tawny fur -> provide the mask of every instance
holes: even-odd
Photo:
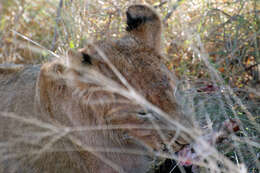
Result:
[[[126,13],[127,17],[127,24],[128,24],[127,28],[126,28],[129,33],[130,34],[125,37],[129,39],[129,35],[132,39],[134,39],[138,42],[138,46],[145,44],[146,49],[148,47],[153,49],[157,52],[160,53],[161,49],[161,45],[162,23],[161,19],[158,13],[151,7],[146,5],[141,4],[137,4],[129,7]],[[121,39],[124,40],[126,39]]]
[[[87,45],[78,52],[69,51],[67,60],[59,60],[39,66],[26,66],[12,70],[5,73],[3,68],[0,72],[0,157],[0,173],[7,173],[38,173],[42,172],[51,173],[81,172],[98,173],[127,172],[142,173],[147,171],[151,164],[152,150],[161,151],[165,145],[158,132],[152,122],[156,123],[159,128],[164,128],[163,133],[168,143],[175,136],[176,126],[167,120],[136,101],[114,91],[106,90],[106,82],[94,77],[101,74],[123,89],[128,88],[114,72],[108,64],[107,60],[116,67],[117,71],[126,79],[127,83],[148,101],[169,115],[172,120],[188,127],[192,126],[189,119],[180,112],[174,97],[174,81],[172,81],[171,74],[163,64],[159,50],[160,46],[161,22],[157,13],[150,7],[143,5],[134,5],[128,8],[127,14],[131,16],[132,23],[128,22],[129,33],[124,37],[116,41],[102,41]],[[67,133],[66,128],[96,127],[100,125],[107,126],[111,125],[132,126],[154,127],[153,129],[130,129],[125,128],[109,130],[75,131]],[[186,144],[190,142],[187,138],[179,136],[170,148],[174,151],[178,151]],[[155,119],[139,115],[140,111],[148,114],[149,110]],[[25,122],[25,120],[41,121],[41,126],[34,122]],[[144,20],[135,24],[135,19],[140,18]],[[139,151],[139,153],[129,153],[128,150]],[[110,151],[117,148],[120,152]],[[50,143],[56,136],[58,139]],[[25,119],[17,119],[17,116]],[[142,151],[149,154],[142,154]]]

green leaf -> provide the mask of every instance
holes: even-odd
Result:
[[[5,18],[2,18],[0,25],[0,30],[3,31],[5,26],[6,20]]]
[[[70,48],[73,49],[75,48],[74,42],[71,40],[69,44]]]

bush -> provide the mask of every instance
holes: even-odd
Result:
[[[248,172],[256,173],[260,169],[259,165],[260,149],[259,145],[260,101],[260,35],[260,12],[257,0],[214,0],[210,1],[196,0],[159,1],[154,0],[145,1],[154,6],[162,16],[164,23],[165,31],[163,39],[165,45],[164,51],[169,69],[174,70],[179,80],[176,95],[183,110],[188,110],[187,114],[194,118],[199,128],[203,127],[205,131],[217,129],[224,120],[232,118],[239,120],[241,132],[232,136],[224,142],[217,146],[218,151],[223,154],[239,167],[242,163],[246,165]],[[0,63],[13,62],[17,64],[31,64],[41,63],[50,59],[53,53],[64,54],[69,47],[73,49],[83,47],[85,43],[94,40],[104,39],[108,36],[118,38],[125,28],[124,10],[132,3],[124,0],[114,0],[104,1],[100,0],[88,1],[57,0],[53,1],[41,0],[24,0],[18,1],[12,0],[4,1],[0,2],[1,15],[0,22]],[[219,163],[221,169],[225,163]]]

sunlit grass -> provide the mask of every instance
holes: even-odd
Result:
[[[225,119],[234,118],[240,121],[241,130],[237,136],[233,135],[224,143],[217,146],[209,146],[210,155],[206,156],[207,164],[201,162],[196,164],[221,172],[226,170],[219,167],[219,162],[235,172],[246,172],[241,167],[244,163],[248,172],[256,173],[259,169],[259,123],[260,119],[259,82],[257,75],[259,71],[259,10],[257,6],[257,0],[246,1],[242,0],[238,1],[225,0],[207,1],[194,0],[190,1],[167,1],[160,6],[160,2],[151,0],[147,3],[157,6],[157,10],[163,15],[165,32],[163,38],[165,46],[164,51],[168,60],[169,68],[175,70],[180,82],[177,82],[176,97],[185,112],[193,118],[198,125],[197,129],[190,131],[191,136],[198,137],[199,133],[211,131],[218,128]],[[30,0],[20,1],[9,0],[2,2],[2,7],[0,29],[1,44],[0,53],[0,63],[13,62],[20,64],[42,63],[66,54],[68,48],[74,49],[82,47],[93,40],[106,39],[115,39],[123,34],[124,28],[124,12],[127,6],[136,1],[63,1],[62,7],[59,1]],[[52,152],[58,149],[52,149],[52,144],[63,138],[67,138],[78,144],[82,150],[93,151],[102,151],[102,149],[84,145],[71,134],[76,131],[105,130],[128,128],[141,128],[132,126],[84,127],[57,127],[34,118],[27,119],[14,114],[1,113],[1,116],[8,117],[24,123],[32,125],[45,130],[44,132],[33,132],[27,129],[31,143],[36,144],[43,139],[48,138],[48,143],[32,152],[36,159],[42,152]],[[96,72],[96,82],[102,83],[101,88],[112,92],[117,92],[135,102],[151,108],[161,116],[167,119],[168,115],[148,102],[131,87],[124,78],[110,62],[106,61],[110,67],[127,88],[122,88],[117,84]],[[0,142],[0,155],[4,154],[7,148],[11,148],[15,143],[24,142],[28,137],[22,135],[13,141]],[[11,157],[21,157],[24,153],[11,153],[2,157],[0,161],[6,160]],[[199,89],[209,85],[213,84],[214,88],[213,92],[198,92]],[[168,155],[164,153],[154,153],[165,158],[179,159],[174,155]],[[116,170],[120,170],[120,165],[114,165],[110,160],[103,160]],[[119,150],[115,148],[108,152],[133,152],[140,153],[140,151]],[[183,131],[188,130],[175,122],[171,122]],[[82,82],[88,83],[88,79],[81,78]],[[106,55],[99,51],[105,61]],[[153,127],[140,127],[144,128],[155,128]],[[164,17],[170,14],[169,18]],[[197,81],[202,81],[203,85]]]

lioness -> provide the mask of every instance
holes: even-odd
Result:
[[[108,173],[117,172],[143,173],[149,169],[155,151],[163,151],[174,152],[178,151],[191,140],[182,127],[191,127],[193,123],[178,110],[178,106],[174,97],[174,81],[171,74],[164,65],[160,50],[160,43],[162,26],[160,17],[151,7],[144,5],[131,5],[127,11],[127,35],[116,41],[101,41],[87,45],[78,51],[69,51],[65,59],[58,60],[38,66],[23,66],[15,69],[0,67],[0,119],[0,172],[7,173],[13,172],[30,173],[46,172],[65,173],[87,172],[92,173],[104,172]]]

